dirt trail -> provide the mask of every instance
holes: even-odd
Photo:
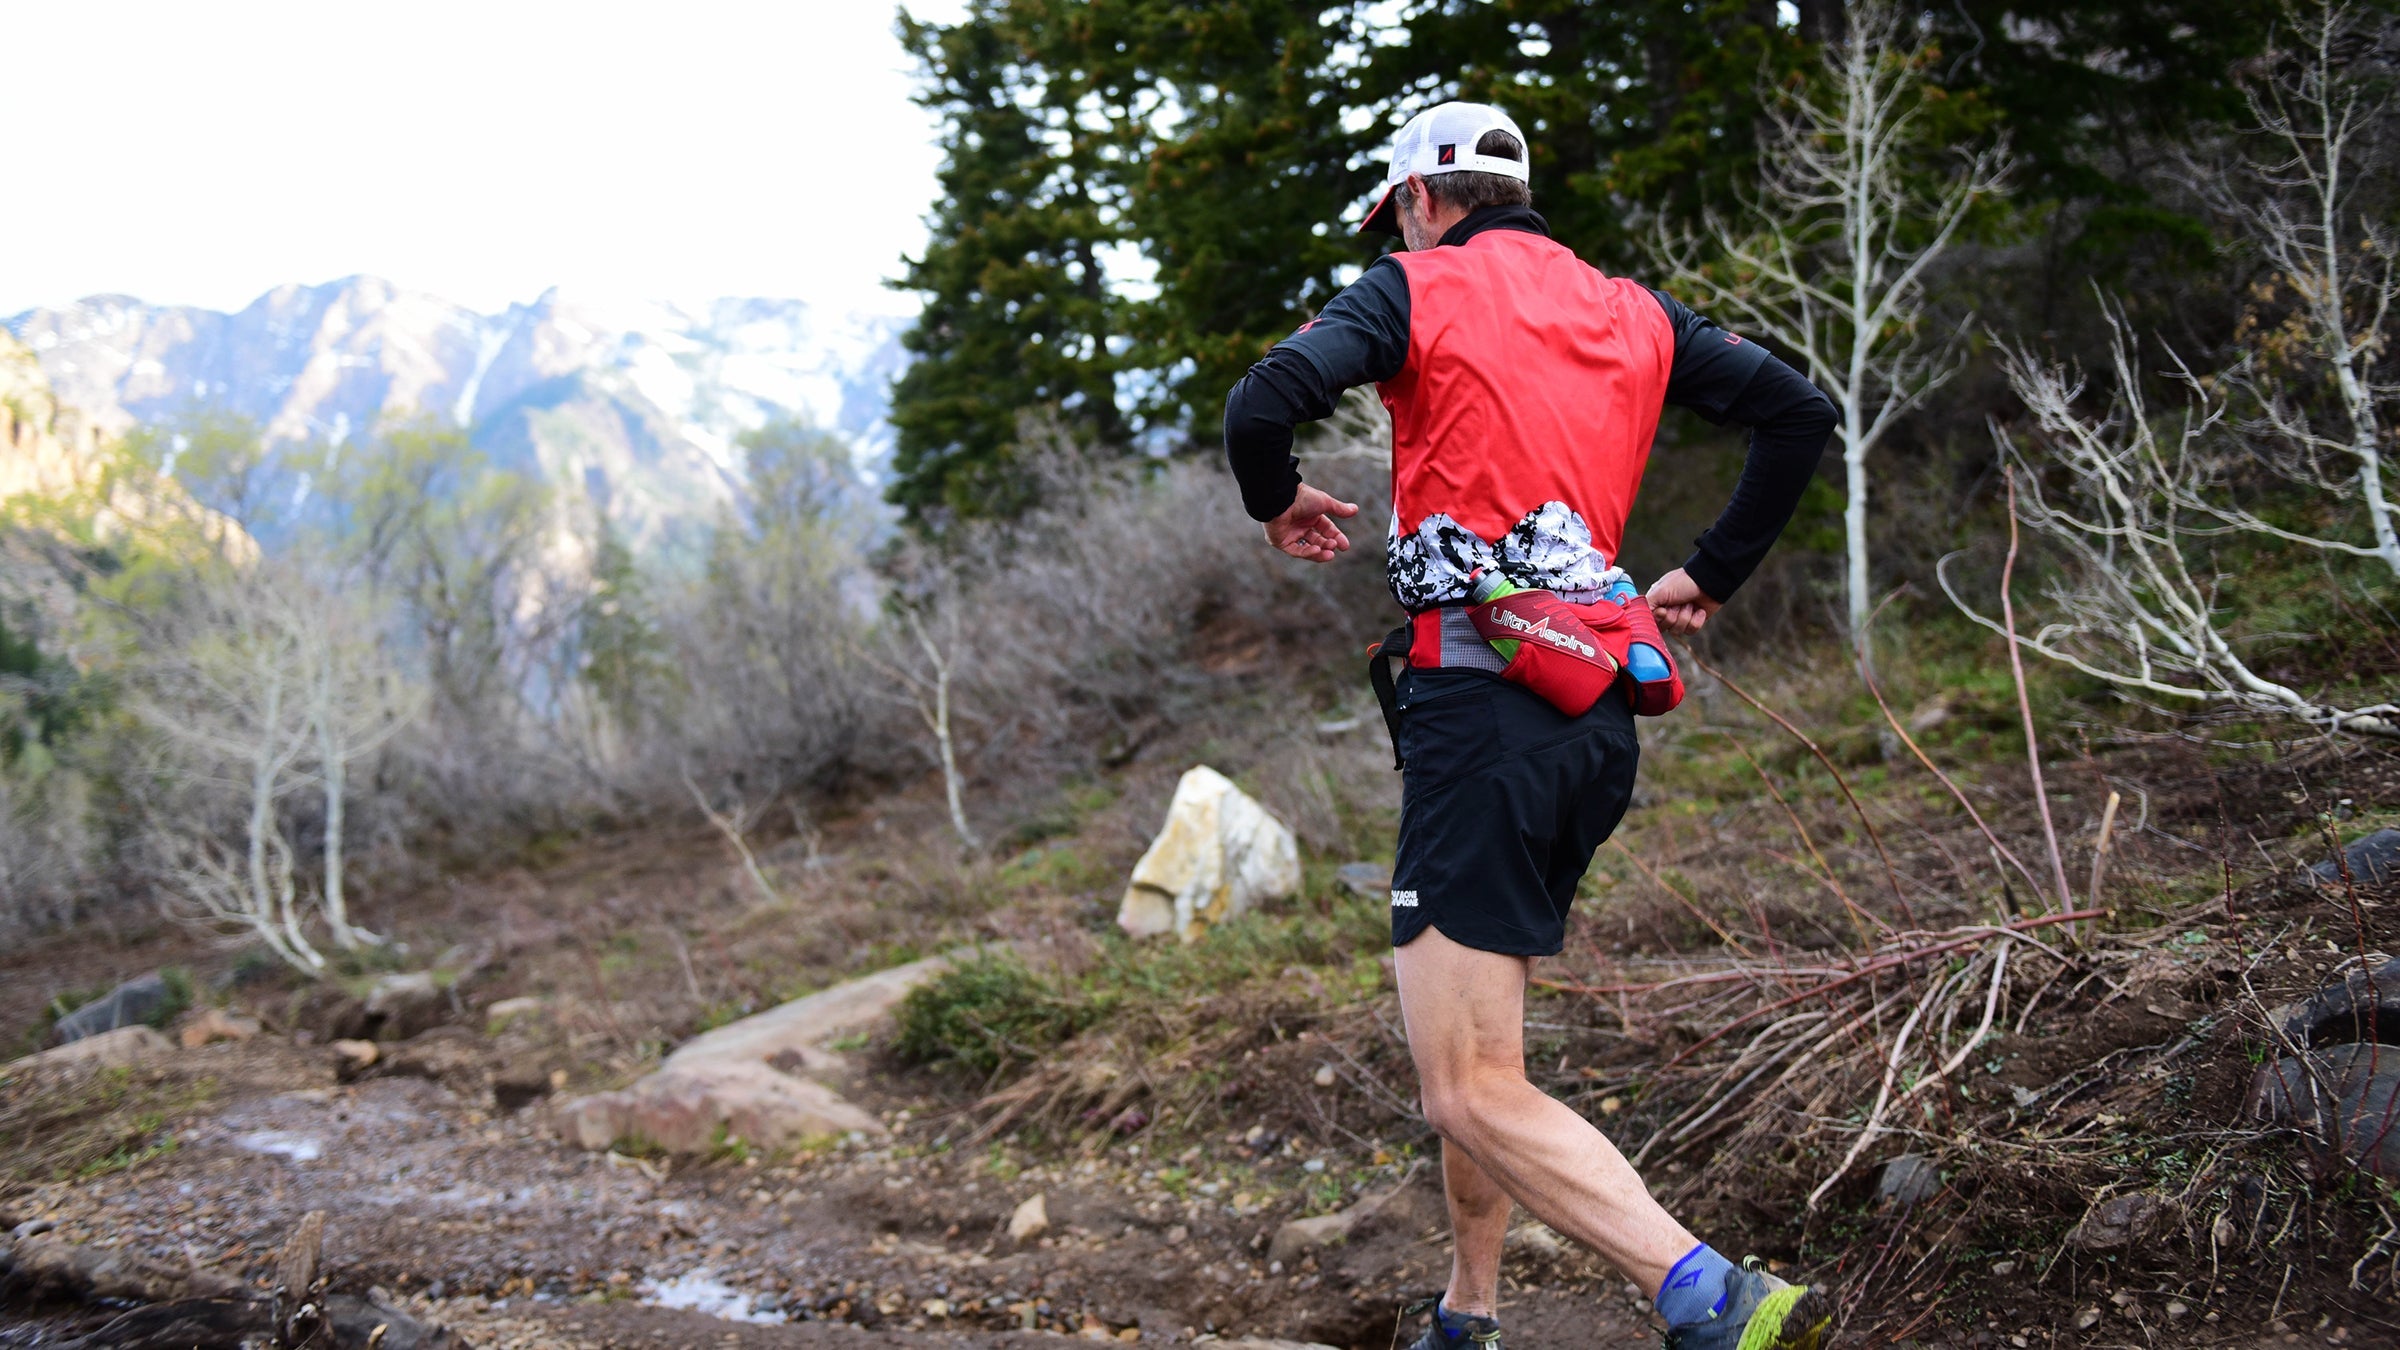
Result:
[[[1433,1188],[1416,1183],[1353,1241],[1286,1273],[1267,1269],[1263,1237],[1295,1209],[1296,1196],[1173,1196],[1128,1167],[1037,1168],[1001,1181],[977,1154],[913,1153],[907,1127],[885,1148],[850,1147],[795,1166],[717,1162],[674,1166],[573,1149],[548,1134],[543,1107],[496,1118],[437,1083],[408,1077],[336,1084],[327,1053],[267,1038],[190,1053],[176,1070],[236,1085],[178,1127],[174,1151],[110,1176],[40,1187],[11,1205],[19,1217],[50,1217],[68,1241],[135,1246],[261,1277],[281,1236],[309,1209],[328,1212],[327,1258],[345,1287],[380,1289],[483,1346],[815,1345],[827,1335],[997,1346],[1076,1336],[1160,1344],[1215,1333],[1386,1347],[1398,1302],[1436,1287],[1448,1266]],[[1617,1285],[1536,1254],[1511,1262],[1531,1279],[1550,1269],[1583,1293],[1520,1284],[1505,1315],[1533,1343],[1647,1345],[1653,1336]],[[1004,1228],[1019,1201],[1045,1194],[1051,1232],[1029,1244],[1011,1243]],[[0,1346],[42,1344],[39,1326],[0,1334]]]

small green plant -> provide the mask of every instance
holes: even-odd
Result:
[[[731,1134],[726,1125],[721,1123],[715,1127],[708,1156],[711,1162],[728,1163],[738,1165],[750,1162],[754,1155],[753,1151],[747,1142],[739,1136]]]
[[[44,1011],[44,1033],[73,1012],[103,996],[109,991],[105,988],[83,988],[62,991],[52,997]]]
[[[178,1138],[172,1133],[160,1133],[165,1120],[156,1113],[142,1117],[141,1132],[148,1136],[148,1142],[123,1146],[105,1156],[82,1165],[73,1173],[75,1180],[86,1180],[132,1169],[144,1162],[173,1153],[178,1145]]]
[[[166,967],[161,972],[161,978],[168,992],[168,998],[144,1020],[155,1029],[163,1029],[175,1018],[193,1005],[194,986],[189,973],[184,967]]]
[[[897,1050],[906,1060],[927,1064],[953,1062],[980,1073],[992,1073],[1004,1063],[1032,1059],[1072,1036],[1100,1015],[1098,1002],[1066,998],[1032,973],[1013,955],[981,956],[962,963],[910,993],[898,1010]]]

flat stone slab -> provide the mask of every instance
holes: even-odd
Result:
[[[881,1122],[822,1080],[840,1075],[844,1060],[823,1043],[873,1027],[910,993],[976,950],[971,948],[867,974],[696,1036],[668,1055],[657,1071],[620,1090],[573,1099],[556,1106],[554,1120],[565,1140],[595,1152],[622,1143],[638,1143],[681,1154],[703,1154],[734,1138],[752,1147],[783,1149],[815,1139],[858,1133],[881,1138],[886,1132]]]
[[[86,1036],[63,1045],[12,1061],[7,1067],[14,1069],[46,1069],[66,1067],[122,1067],[171,1052],[174,1045],[163,1035],[149,1026],[137,1024]]]
[[[621,1143],[649,1145],[676,1154],[705,1154],[729,1140],[767,1149],[791,1148],[815,1138],[838,1137],[854,1132],[880,1137],[886,1131],[880,1121],[819,1082],[787,1074],[760,1062],[716,1061],[694,1067],[662,1069],[621,1090],[573,1099],[556,1109],[561,1136],[584,1149],[599,1151]]]
[[[853,979],[714,1029],[686,1041],[663,1060],[662,1070],[722,1059],[770,1061],[786,1053],[814,1060],[826,1054],[822,1043],[870,1028],[888,1015],[907,994],[946,971],[962,953],[951,953],[922,959]]]

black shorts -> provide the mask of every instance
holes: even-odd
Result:
[[[1496,953],[1525,956],[1553,955],[1562,950],[1567,913],[1593,855],[1625,815],[1640,755],[1629,704],[1613,689],[1581,717],[1567,717],[1536,694],[1475,669],[1407,669],[1397,682],[1403,799],[1393,879],[1392,942],[1404,946],[1430,925],[1461,945]]]

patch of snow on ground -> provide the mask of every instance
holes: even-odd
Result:
[[[754,1297],[729,1286],[705,1270],[693,1270],[666,1281],[645,1281],[641,1287],[642,1301],[652,1306],[697,1312],[722,1319],[757,1324],[783,1323],[787,1320],[780,1312],[754,1310]]]
[[[236,1136],[234,1141],[238,1146],[253,1152],[285,1157],[296,1163],[313,1162],[323,1155],[323,1144],[314,1137],[281,1131],[263,1130],[249,1132]]]

